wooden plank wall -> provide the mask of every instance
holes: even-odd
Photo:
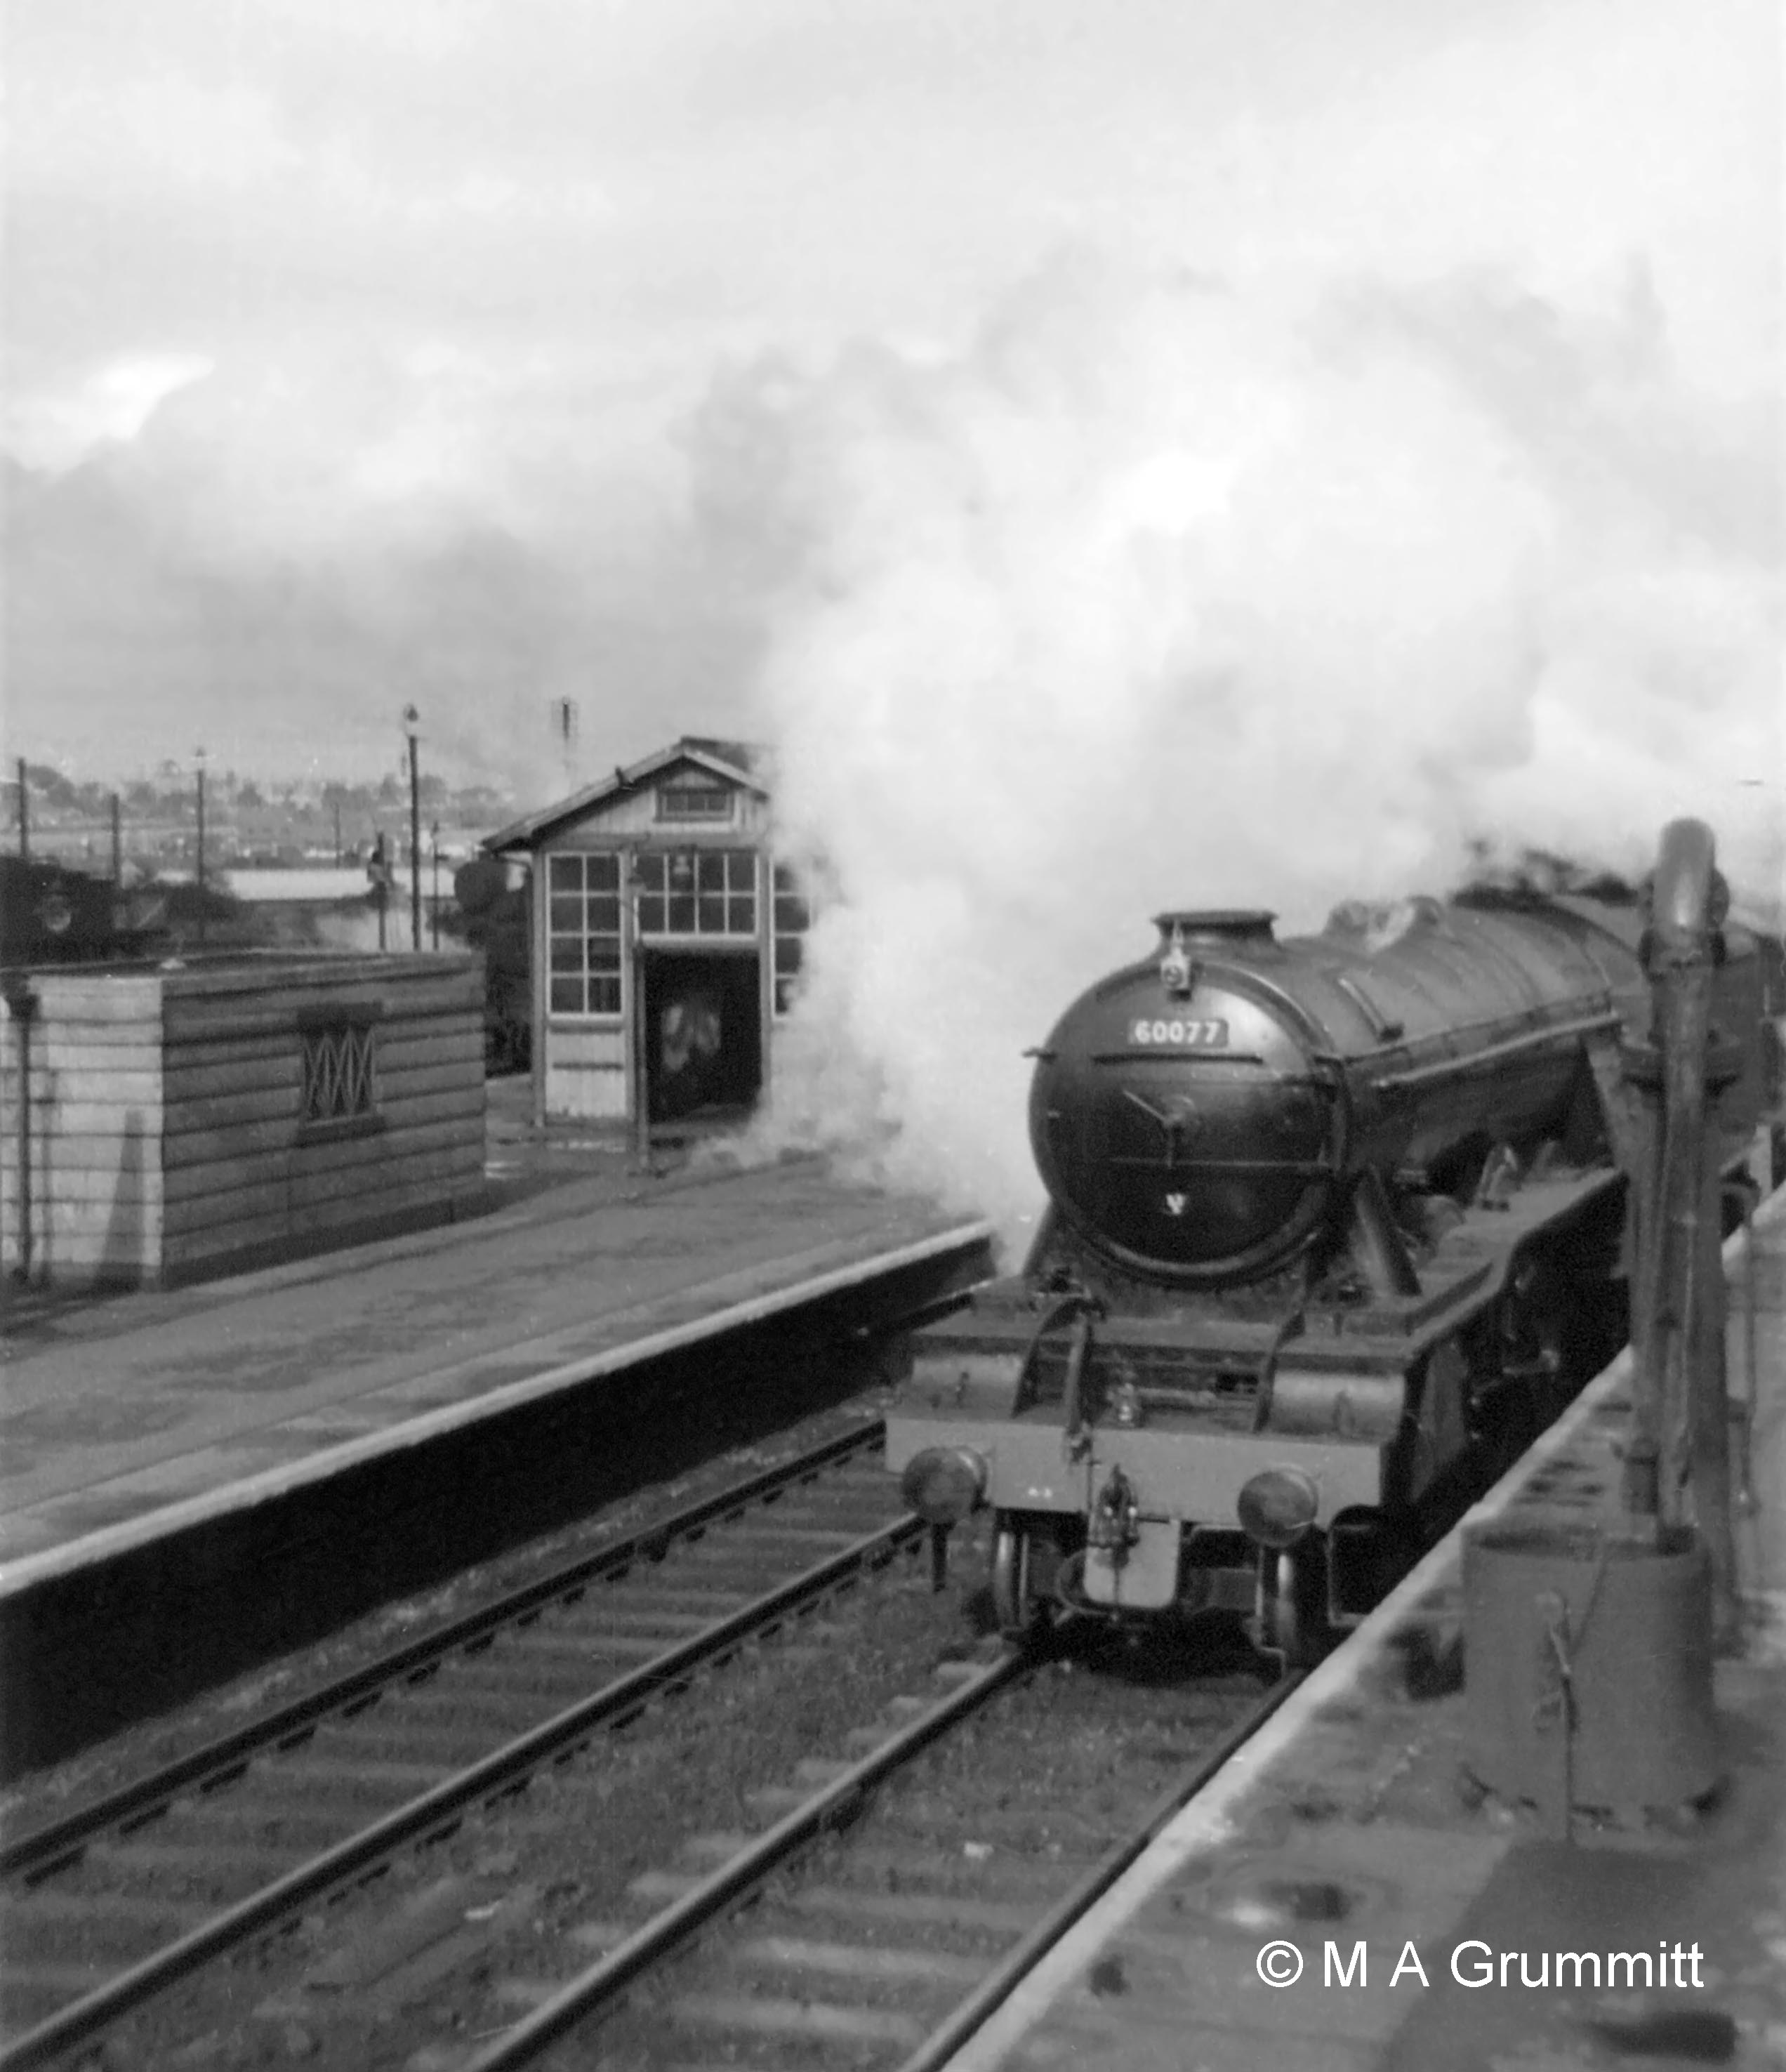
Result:
[[[631,792],[611,796],[573,825],[552,837],[554,848],[611,847],[616,837],[649,837],[652,845],[668,848],[756,846],[768,829],[769,801],[753,792],[733,787],[733,812],[727,819],[659,820],[656,808],[657,783],[650,783]],[[703,781],[717,784],[721,780],[703,775]]]
[[[30,1026],[32,1277],[70,1284],[188,1280],[224,1267],[374,1235],[470,1211],[482,1195],[485,1128],[482,969],[478,958],[458,956],[278,956],[147,972],[35,972],[28,978],[38,1005]],[[302,1111],[303,1019],[339,1012],[372,1018],[376,1126],[348,1133],[306,1128]],[[20,1264],[18,1030],[9,1014],[0,1030],[0,1257],[9,1272]]]
[[[31,1116],[31,1277],[76,1283],[152,1281],[159,1272],[163,1209],[161,1148],[162,1100],[159,973],[47,971],[30,973],[25,980],[37,1004],[29,1022]],[[19,1267],[19,1030],[9,1009],[0,1035],[0,1255],[9,1273]]]
[[[164,1007],[163,1273],[183,1280],[234,1256],[274,1255],[285,1245],[310,1248],[334,1232],[359,1239],[469,1210],[482,1188],[485,1128],[482,974],[477,959],[445,956],[329,958],[251,985],[224,985],[206,971],[170,976]],[[376,1132],[343,1135],[306,1130],[302,1113],[302,1018],[337,1012],[372,1015]]]
[[[547,1086],[548,1112],[556,1116],[587,1120],[624,1120],[628,1112],[629,1083],[626,1029],[624,1024],[588,1024],[561,1019],[547,1024]]]

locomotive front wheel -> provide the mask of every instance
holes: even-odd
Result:
[[[1264,1588],[1260,1640],[1265,1648],[1281,1655],[1286,1671],[1313,1667],[1324,1653],[1328,1632],[1326,1614],[1327,1581],[1324,1549],[1319,1537],[1311,1536],[1293,1548],[1262,1554]]]

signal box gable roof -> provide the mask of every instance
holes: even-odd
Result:
[[[481,848],[494,855],[533,850],[565,828],[585,819],[617,798],[653,783],[681,766],[688,766],[731,785],[766,798],[766,788],[754,773],[765,761],[765,751],[753,745],[700,737],[682,737],[668,746],[559,801],[528,815],[484,839]]]

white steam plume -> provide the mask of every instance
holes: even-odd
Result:
[[[785,840],[824,858],[840,896],[813,937],[808,993],[777,1077],[775,1129],[877,1146],[889,1174],[1017,1224],[1034,1207],[1021,1056],[1081,985],[1149,946],[1148,915],[1164,905],[1266,905],[1307,927],[1336,898],[1444,888],[1462,874],[1472,839],[1639,871],[1669,814],[1698,812],[1718,828],[1724,866],[1754,899],[1778,892],[1780,760],[1773,452],[1732,405],[1695,401],[1672,374],[1653,297],[1636,271],[1612,309],[1570,319],[1488,275],[1416,293],[1361,284],[1295,310],[1195,278],[1143,279],[1077,253],[1016,290],[962,357],[942,362],[856,347],[823,379],[770,368],[716,391],[700,430],[714,522],[742,524],[777,596],[762,691]]]

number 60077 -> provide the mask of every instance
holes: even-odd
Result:
[[[1131,1022],[1130,1040],[1137,1046],[1209,1048],[1225,1047],[1228,1040],[1228,1026],[1224,1019],[1160,1018],[1139,1018]]]

